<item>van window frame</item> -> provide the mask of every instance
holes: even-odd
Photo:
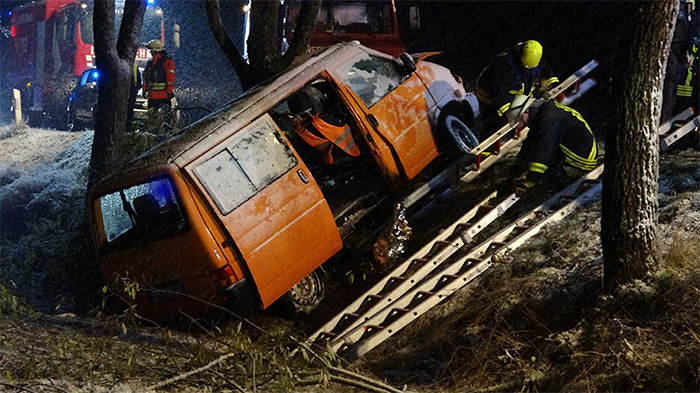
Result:
[[[299,165],[299,161],[292,148],[277,129],[277,125],[268,113],[265,113],[244,127],[221,145],[217,146],[219,148],[204,160],[196,164],[191,170],[192,174],[202,186],[209,198],[216,206],[221,216],[226,216],[255,196]],[[259,187],[255,186],[254,180],[250,178],[250,175],[236,158],[229,148],[247,136],[244,132],[252,132],[259,129],[259,124],[266,124],[269,128],[270,133],[281,145],[286,157],[289,158],[287,168],[275,174],[275,176],[269,178],[263,186]],[[202,178],[198,172],[198,168],[207,163],[224,152],[226,152],[231,156],[242,173],[247,178],[254,190],[247,196],[243,199],[236,201],[235,206],[229,208],[222,205],[222,201],[207,180]]]
[[[94,211],[99,212],[99,225],[101,228],[100,251],[105,254],[120,250],[133,248],[150,244],[156,241],[180,235],[188,232],[191,226],[190,220],[175,181],[170,174],[161,174],[152,177],[129,183],[129,185],[107,191],[95,197],[93,201],[97,206]],[[137,227],[133,223],[131,228],[122,233],[111,241],[107,238],[107,233],[104,221],[104,210],[101,203],[101,199],[110,194],[123,194],[125,190],[148,183],[156,182],[163,179],[167,180],[172,190],[175,204],[181,219],[179,228],[175,231],[171,231],[162,236],[127,242],[122,236]],[[133,198],[130,203],[130,209],[133,209]],[[126,213],[131,216],[131,213]]]

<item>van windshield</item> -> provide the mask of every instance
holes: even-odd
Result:
[[[106,249],[122,248],[132,245],[146,243],[185,232],[188,227],[184,212],[171,178],[167,177],[161,177],[101,196],[99,200],[101,211],[101,217],[107,244]]]

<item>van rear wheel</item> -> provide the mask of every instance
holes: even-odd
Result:
[[[327,293],[327,286],[328,276],[324,269],[319,267],[301,280],[286,293],[283,298],[287,310],[290,314],[297,315],[307,315],[319,308],[320,305],[325,298]]]

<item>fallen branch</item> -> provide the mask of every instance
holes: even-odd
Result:
[[[392,393],[403,393],[402,391],[391,386],[383,383],[375,379],[370,378],[360,374],[356,373],[343,369],[335,367],[329,367],[330,371],[350,377],[356,379],[365,383],[373,385],[379,388]]]
[[[209,372],[211,372],[218,376],[228,383],[236,388],[239,392],[244,393],[248,393],[244,388],[237,384],[233,381],[222,374],[214,370],[209,370]]]
[[[203,366],[193,370],[189,371],[166,380],[158,383],[147,388],[147,389],[156,390],[163,387],[173,383],[184,379],[192,375],[199,373],[208,369],[218,364],[231,357],[236,356],[232,352],[227,354],[223,355],[207,364]]]
[[[379,393],[386,393],[389,392],[385,389],[365,383],[361,381],[355,379],[342,377],[331,374],[330,377],[331,381],[363,389],[367,391]]]
[[[21,391],[23,391],[31,393],[36,393],[35,391],[25,388],[21,386],[8,383],[0,382],[0,385],[15,389]]]

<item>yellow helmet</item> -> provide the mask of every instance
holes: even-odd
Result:
[[[147,48],[154,51],[161,51],[164,49],[164,45],[162,41],[158,39],[152,39],[154,40],[150,40],[146,45],[146,49]]]
[[[524,66],[529,69],[533,68],[538,66],[542,57],[543,50],[541,44],[537,41],[533,40],[529,40],[521,43],[521,61]]]

